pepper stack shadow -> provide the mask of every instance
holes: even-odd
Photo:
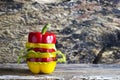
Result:
[[[56,35],[54,33],[50,32],[46,32],[46,28],[43,28],[42,32],[30,32],[28,36],[28,42],[26,43],[26,47],[28,51],[27,52],[27,63],[29,68],[32,73],[52,73],[54,70],[56,66],[57,61],[56,56],[56,49],[55,45],[56,41]],[[48,26],[50,25],[46,25],[46,27]]]

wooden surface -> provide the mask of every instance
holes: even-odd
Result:
[[[27,79],[27,80],[29,79],[36,80],[34,79],[39,80],[37,79],[42,80],[120,80],[120,65],[118,64],[111,64],[107,65],[103,64],[57,64],[57,66],[55,70],[52,74],[32,74],[29,70],[26,64],[0,64],[0,80],[3,79],[17,79],[21,80],[22,79]]]

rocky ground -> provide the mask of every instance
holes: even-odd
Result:
[[[53,31],[57,36],[57,43],[56,45],[57,49],[61,50],[67,57],[67,63],[96,63],[94,64],[101,63],[120,63],[120,0],[76,0],[62,1],[54,0],[54,2],[42,2],[39,0],[1,0],[0,3],[0,56],[0,63],[16,63],[21,49],[25,48],[25,43],[27,40],[28,33],[31,31],[41,31],[42,27],[47,23],[51,23],[53,27],[49,28],[49,31]]]

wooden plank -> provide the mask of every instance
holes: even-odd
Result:
[[[32,74],[29,70],[26,64],[0,64],[0,79],[21,79],[19,80],[24,79],[32,79],[49,80],[94,80],[92,79],[97,80],[120,80],[120,65],[118,64],[57,64],[57,66],[55,70],[52,74]]]

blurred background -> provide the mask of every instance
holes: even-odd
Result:
[[[120,62],[120,0],[0,0],[0,63],[17,63],[18,56],[20,55],[20,50],[24,49],[25,47],[25,43],[27,42],[28,34],[29,32],[34,31],[41,31],[41,30],[46,23],[50,23],[53,25],[47,30],[54,32],[57,36],[57,41],[56,45],[57,49],[64,53],[66,55],[68,64],[83,63],[87,64],[91,63],[96,64],[119,64]],[[26,62],[23,59],[22,63]]]

